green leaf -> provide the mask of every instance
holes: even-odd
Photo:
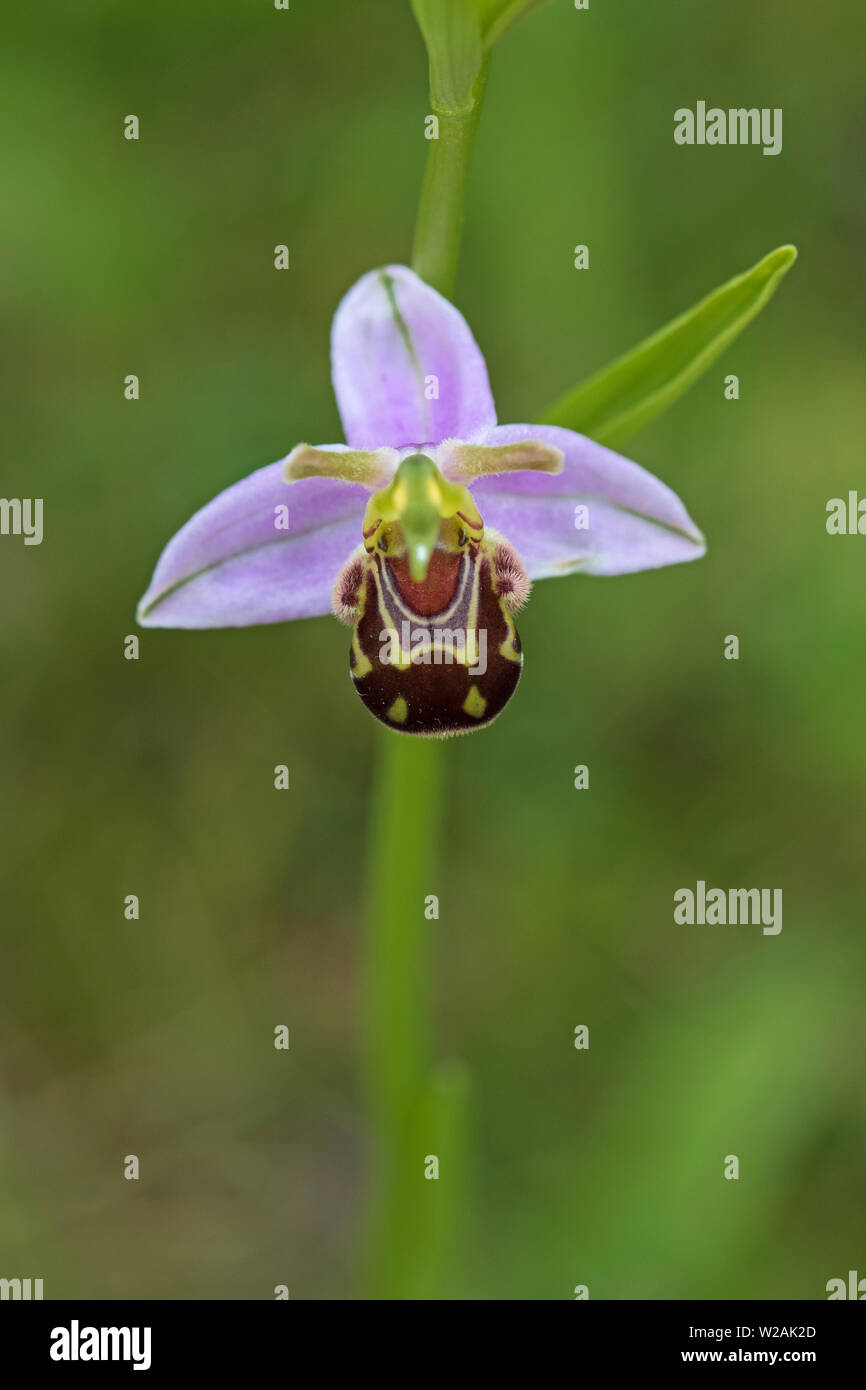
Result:
[[[571,428],[609,446],[617,446],[669,407],[687,390],[769,301],[797,254],[796,248],[787,244],[771,252],[749,270],[727,282],[669,324],[556,401],[541,417],[544,422]]]
[[[489,48],[502,37],[505,32],[520,19],[547,3],[547,0],[476,0],[480,14],[483,43],[485,48]]]
[[[469,111],[473,105],[473,88],[480,74],[483,57],[481,37],[481,23],[475,0],[412,0],[412,8],[424,38],[429,57],[431,102],[434,112],[443,114]]]

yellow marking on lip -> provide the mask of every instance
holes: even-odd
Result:
[[[387,711],[387,718],[394,723],[405,723],[408,713],[408,708],[407,703],[404,697],[398,696]]]
[[[356,681],[367,675],[373,669],[372,664],[361,646],[358,636],[357,622],[352,635],[352,650],[354,657],[354,664],[350,672],[352,679]]]
[[[487,700],[482,696],[480,691],[477,686],[473,684],[470,688],[469,692],[463,703],[462,708],[465,713],[471,717],[479,719],[483,716],[487,706]]]

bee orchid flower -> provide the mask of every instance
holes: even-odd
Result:
[[[511,697],[520,676],[523,655],[513,616],[528,598],[532,580],[571,574],[616,575],[692,560],[704,554],[704,540],[676,493],[638,465],[567,428],[522,424],[498,425],[485,362],[466,321],[453,305],[406,267],[390,266],[362,276],[338,306],[332,329],[332,373],[346,444],[297,445],[285,459],[261,469],[221,493],[193,516],[164,549],[137,615],[142,626],[193,629],[281,622],[333,612],[352,629],[349,673],[368,710],[394,731],[442,736],[479,728],[494,719]]]

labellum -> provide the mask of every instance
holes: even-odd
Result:
[[[391,485],[371,498],[363,527],[364,543],[342,570],[334,590],[334,611],[353,625],[349,671],[367,710],[393,730],[410,734],[441,737],[473,730],[491,722],[511,698],[521,675],[522,649],[512,614],[528,596],[529,581],[514,549],[496,533],[487,530],[467,488],[446,480],[431,459],[419,454],[403,460]]]

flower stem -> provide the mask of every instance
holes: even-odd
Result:
[[[368,1297],[392,1299],[436,1297],[455,1249],[465,1191],[467,1160],[465,1137],[468,1085],[460,1064],[433,1065],[430,1016],[431,925],[425,914],[425,898],[439,894],[436,866],[443,787],[443,749],[438,741],[384,732],[372,811],[367,892],[364,981],[367,1089],[372,1139],[372,1175],[364,1291]],[[468,112],[439,114],[439,139],[430,142],[415,231],[412,264],[417,273],[441,293],[452,294],[458,259],[467,173],[486,84],[488,63],[485,59]],[[439,1177],[429,1174],[428,1157],[437,1159]]]
[[[462,229],[465,192],[469,166],[486,88],[489,66],[489,54],[485,59],[473,90],[473,105],[465,112],[435,112],[439,123],[438,138],[430,141],[427,163],[421,191],[412,252],[412,266],[420,276],[442,294],[452,296],[456,276]]]
[[[429,996],[430,926],[424,914],[424,897],[435,891],[434,864],[441,796],[440,750],[433,741],[384,733],[373,807],[366,932],[366,1012],[368,1094],[373,1130],[372,1259],[366,1282],[373,1297],[399,1297],[419,1254],[410,1248],[417,1239],[411,1189],[422,1181],[422,1155],[412,1154],[412,1137],[430,1068]]]
[[[466,1194],[468,1080],[461,1063],[433,1064],[429,1021],[430,1001],[431,926],[425,914],[425,901],[436,889],[436,846],[441,818],[443,750],[438,741],[385,733],[371,821],[365,982],[368,1098],[372,1133],[372,1182],[364,1292],[368,1297],[388,1299],[434,1298],[441,1295],[455,1254]],[[430,1158],[439,1165],[434,1178],[430,1173]]]

